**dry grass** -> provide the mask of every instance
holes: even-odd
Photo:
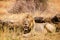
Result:
[[[15,19],[19,21],[21,21],[19,20],[19,16],[21,18],[23,17],[19,15],[22,12],[22,13],[25,13],[25,12],[31,13],[33,17],[39,16],[38,17],[43,17],[43,18],[51,18],[51,17],[54,17],[56,14],[60,14],[60,1],[59,0],[48,0],[48,1],[46,0],[45,1],[41,0],[39,1],[39,0],[36,0],[34,1],[34,0],[29,0],[29,1],[28,0],[26,1],[26,0],[18,0],[18,1],[17,0],[0,0],[0,19],[5,21],[5,18],[8,18],[6,20],[10,21],[9,20],[11,21],[10,19],[16,20]],[[21,32],[21,28],[20,29],[18,28],[17,30],[14,26],[14,30],[11,30],[9,29],[10,27],[7,27],[0,24],[0,27],[2,27],[3,26],[3,29],[2,28],[0,28],[0,40],[60,40],[60,32],[58,33],[56,32],[56,33],[46,33],[45,35],[44,33],[36,32],[35,29],[32,30],[32,29],[30,33],[24,34]],[[59,26],[60,26],[60,23],[57,26],[60,28]],[[14,13],[19,13],[19,14],[14,14]],[[15,16],[14,16],[12,14],[13,13]],[[11,14],[10,13],[11,13]],[[2,14],[2,15],[1,15]],[[9,18],[10,17],[10,18]],[[48,19],[49,20],[49,19]],[[23,20],[22,20],[23,21]],[[6,24],[7,25],[7,24]],[[59,26],[58,26],[59,25]],[[20,27],[20,26],[19,27]]]
[[[6,30],[5,32],[1,32],[0,30],[0,40],[60,40],[60,33],[48,33],[46,34],[40,33],[33,31],[28,34],[19,34],[16,32],[9,32]]]

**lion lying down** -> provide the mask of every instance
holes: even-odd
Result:
[[[18,31],[18,28],[21,32],[25,33],[29,33],[33,27],[34,25],[34,21],[33,17],[29,14],[26,14],[22,13],[20,14],[11,14],[7,15],[9,14],[4,15],[0,15],[0,28],[4,30],[2,31],[5,31],[4,27],[7,27],[7,29],[15,31]]]

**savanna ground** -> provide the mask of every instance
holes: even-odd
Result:
[[[34,19],[34,17],[43,17],[43,19],[46,19],[47,21],[45,23],[47,22],[50,23],[50,19],[49,18],[53,18],[56,14],[59,14],[60,15],[60,0],[0,0],[0,40],[60,40],[60,32],[52,32],[52,33],[50,33],[48,32],[46,33],[46,31],[43,30],[42,33],[40,32],[41,30],[36,31],[36,29],[33,28],[33,29],[29,32],[30,33],[24,34],[21,32],[21,28],[19,28],[20,27],[20,25],[18,26],[18,28],[15,28],[15,26],[13,26],[13,28],[10,28],[11,27],[11,25],[10,26],[8,26],[9,24],[8,23],[4,24],[6,19],[7,20],[10,21],[12,19],[12,20],[15,20],[15,19],[18,20],[19,18],[23,18],[22,14],[21,16],[17,16],[20,15],[20,13],[28,13],[28,14],[31,13]],[[58,25],[57,25],[60,31],[60,18],[59,19]],[[37,24],[35,23],[34,27],[38,28],[39,25],[38,24],[40,24],[40,23]],[[1,22],[1,19],[3,22]],[[15,16],[13,14],[15,14]],[[17,13],[18,15],[16,15]],[[42,25],[43,23],[41,23]],[[12,17],[11,16],[12,15]],[[12,17],[14,17],[12,18]],[[5,18],[7,18],[5,19]],[[2,28],[2,27],[4,27]],[[45,31],[43,32],[43,31]],[[10,16],[9,15],[10,15]],[[22,16],[22,17],[21,16]],[[25,17],[25,16],[24,17]],[[60,17],[60,16],[59,16]],[[48,19],[47,19],[48,18]],[[14,29],[14,30],[13,30]]]

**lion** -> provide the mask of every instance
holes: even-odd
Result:
[[[2,24],[3,27],[7,27],[7,29],[11,30],[18,31],[18,29],[23,33],[25,34],[28,33],[33,29],[34,25],[34,21],[33,17],[29,14],[23,13],[19,14],[11,14],[7,15],[9,14],[4,15],[0,15],[0,19],[3,23]]]

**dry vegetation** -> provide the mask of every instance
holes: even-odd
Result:
[[[60,0],[0,0],[0,40],[60,40]]]

